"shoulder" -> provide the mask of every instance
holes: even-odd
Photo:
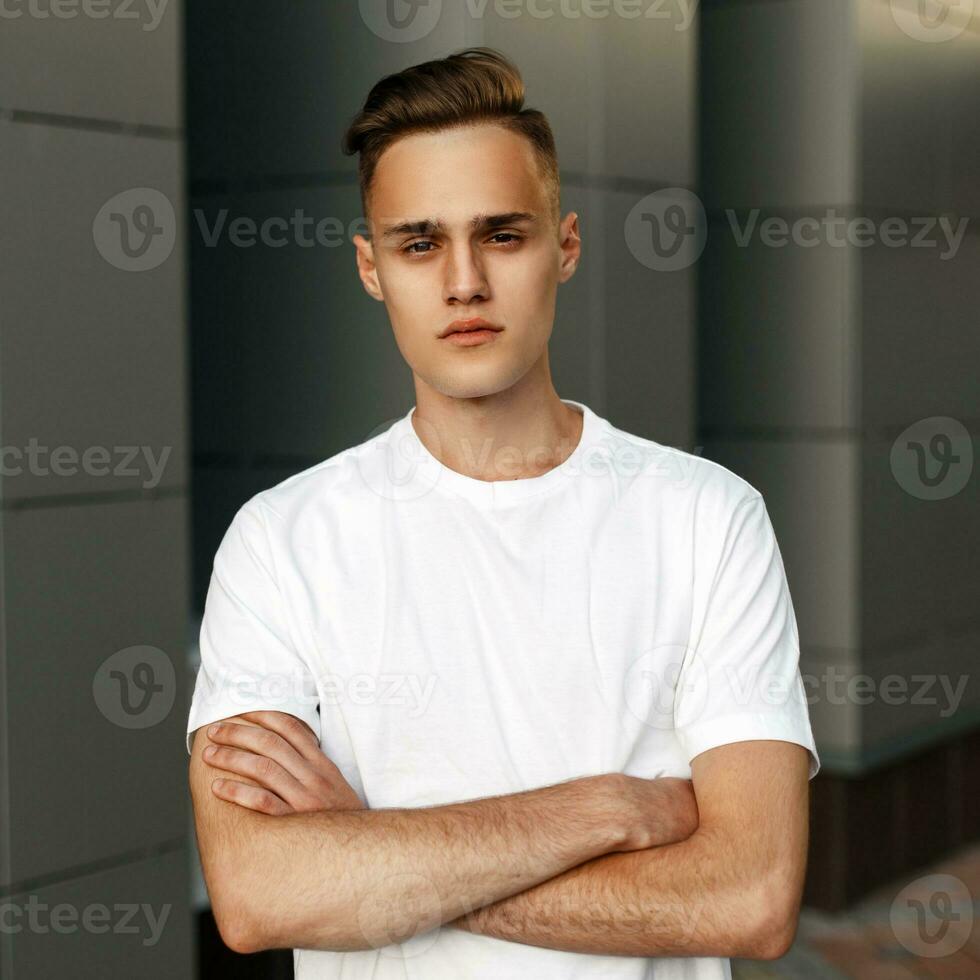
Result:
[[[610,467],[619,479],[633,484],[659,503],[692,512],[700,523],[709,522],[727,523],[736,510],[754,500],[764,507],[763,497],[759,490],[746,479],[727,467],[701,455],[699,446],[692,452],[625,431],[606,422],[597,449],[604,465]]]
[[[278,531],[289,529],[294,535],[298,529],[309,528],[314,522],[350,520],[364,511],[378,495],[371,490],[377,484],[377,472],[386,466],[386,457],[377,450],[387,446],[392,426],[358,444],[345,449],[324,460],[296,473],[277,484],[254,495],[241,506],[234,520],[246,534],[249,529],[273,535]]]

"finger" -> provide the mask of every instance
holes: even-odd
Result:
[[[270,730],[274,731],[287,741],[298,753],[310,760],[321,754],[318,737],[307,724],[296,716],[284,712],[272,711],[255,711],[241,714],[242,718],[252,721]]]
[[[277,732],[254,724],[241,724],[227,720],[208,727],[208,736],[211,742],[217,744],[231,745],[274,760],[285,770],[298,777],[308,766],[307,759]]]
[[[305,722],[295,716],[280,712],[268,711],[256,711],[242,714],[241,717],[261,725],[269,730],[274,731],[290,743],[294,749],[310,762],[321,775],[325,774],[330,779],[335,780],[340,779],[346,781],[341,771],[323,751],[316,736]]]
[[[234,780],[220,778],[213,781],[212,790],[215,796],[227,801],[251,810],[277,816],[295,812],[285,801],[267,790],[242,783]]]
[[[228,720],[216,723],[208,728],[208,738],[215,744],[240,748],[251,754],[275,761],[290,780],[271,770],[264,779],[253,776],[252,770],[236,769],[239,774],[250,776],[279,794],[295,809],[301,811],[316,807],[317,801],[337,784],[348,785],[340,770],[321,752],[315,742],[310,743],[312,759],[300,754],[277,732],[260,726],[256,720],[242,716],[249,724],[240,724]],[[254,759],[237,760],[244,765],[254,765]],[[205,751],[204,760],[210,764],[214,764],[210,755]],[[269,785],[265,778],[274,778],[278,780],[275,785]],[[298,725],[309,731],[303,723],[296,719]]]
[[[201,756],[209,766],[250,778],[264,788],[270,790],[294,807],[298,801],[305,799],[306,792],[299,780],[281,766],[273,759],[226,745],[214,745],[206,748]]]

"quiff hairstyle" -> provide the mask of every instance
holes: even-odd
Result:
[[[421,63],[384,77],[372,87],[362,108],[351,123],[343,138],[343,152],[347,155],[359,154],[358,172],[362,207],[366,217],[376,168],[381,155],[398,138],[412,133],[441,131],[467,125],[491,122],[524,136],[530,141],[545,183],[551,214],[557,226],[560,216],[560,179],[554,136],[545,115],[537,109],[524,108],[525,88],[521,74],[515,65],[499,52],[487,47],[472,47],[440,59]]]

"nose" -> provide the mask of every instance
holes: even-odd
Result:
[[[489,290],[487,279],[478,255],[468,241],[456,245],[451,251],[447,262],[444,295],[446,302],[456,302],[463,305],[469,304],[478,299],[488,299]]]

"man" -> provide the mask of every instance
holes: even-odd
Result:
[[[751,485],[718,464],[619,430],[582,403],[557,397],[547,358],[558,285],[573,276],[581,253],[576,214],[560,219],[557,159],[546,119],[524,105],[521,75],[498,53],[479,47],[387,77],[375,86],[347,135],[346,150],[357,153],[368,236],[355,237],[360,281],[387,308],[398,347],[413,372],[417,404],[389,429],[253,497],[239,510],[216,555],[201,633],[201,666],[188,723],[191,783],[202,863],[219,930],[233,949],[292,948],[299,978],[730,978],[729,956],[772,958],[783,955],[794,937],[805,867],[808,781],[819,768],[799,672],[797,627],[781,559],[763,499]]]

